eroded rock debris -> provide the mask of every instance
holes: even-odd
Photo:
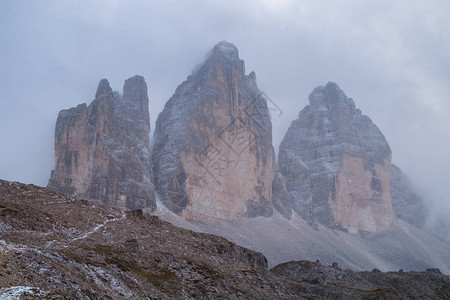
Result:
[[[63,299],[72,298],[95,299],[450,299],[450,278],[434,268],[423,272],[356,272],[340,269],[338,265],[324,266],[318,262],[300,261],[281,264],[269,270],[266,259],[262,254],[238,246],[220,237],[197,233],[176,227],[153,216],[146,215],[140,210],[125,211],[69,196],[40,187],[0,180],[0,296],[21,295],[22,299]]]

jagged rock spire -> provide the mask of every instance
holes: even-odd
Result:
[[[96,98],[89,106],[82,104],[74,108],[63,110],[59,113],[55,131],[55,169],[52,173],[47,187],[85,198],[99,201],[109,205],[134,209],[147,207],[154,209],[156,205],[152,181],[152,175],[149,145],[150,122],[149,118],[147,88],[144,78],[136,75],[125,82],[122,98],[118,92],[113,92],[107,79],[102,79],[97,87]]]
[[[273,207],[271,203],[272,185],[274,170],[271,124],[266,101],[256,84],[255,75],[246,76],[244,62],[239,57],[237,48],[233,44],[226,42],[219,42],[210,52],[206,61],[183,82],[166,104],[156,123],[153,159],[156,186],[163,202],[171,210],[187,218],[206,220],[217,218],[229,219],[252,216],[271,215]]]
[[[104,97],[109,95],[113,92],[107,79],[102,79],[99,83],[98,87],[96,92],[95,99],[100,99],[98,98]]]
[[[284,175],[289,196],[295,211],[311,221],[317,221],[323,224],[344,228],[352,232],[365,231],[378,232],[391,228],[396,220],[392,205],[390,185],[391,150],[384,136],[368,117],[364,115],[356,108],[353,100],[347,97],[337,84],[331,82],[326,85],[315,88],[309,97],[310,104],[299,113],[299,118],[293,121],[280,146],[279,157],[280,172]]]

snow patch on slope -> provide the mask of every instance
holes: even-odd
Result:
[[[17,300],[21,298],[21,296],[32,296],[41,298],[46,296],[48,293],[43,291],[38,288],[34,287],[20,286],[13,286],[15,287],[5,288],[1,288],[0,291],[0,300]]]

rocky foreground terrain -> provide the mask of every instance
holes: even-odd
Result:
[[[88,299],[200,299],[204,298],[223,299],[450,299],[450,277],[442,274],[436,268],[421,272],[357,272],[340,269],[338,265],[325,266],[317,262],[302,261],[285,263],[268,270],[266,258],[262,254],[238,246],[221,237],[197,233],[176,227],[153,216],[143,214],[141,210],[124,211],[62,194],[40,187],[0,180],[0,298],[23,299],[65,299],[69,298]]]

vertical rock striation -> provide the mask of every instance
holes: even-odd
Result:
[[[151,160],[149,148],[149,139],[150,127],[147,88],[144,78],[140,76],[135,76],[125,81],[123,89],[123,96],[112,90],[106,78],[100,81],[94,100],[89,106],[82,104],[59,113],[55,130],[55,168],[52,172],[48,184],[49,188],[85,198],[99,201],[108,205],[132,209],[148,207],[154,209],[156,205],[152,180]]]
[[[232,43],[220,42],[210,52],[206,61],[189,76],[176,90],[158,117],[155,132],[155,142],[152,155],[155,177],[155,185],[163,203],[170,209],[188,219],[209,220],[217,218],[232,219],[241,217],[268,216],[272,214],[272,182],[274,178],[274,155],[272,143],[272,128],[266,100],[257,87],[255,73],[245,74],[244,61],[239,58],[237,49]]]
[[[279,169],[286,179],[286,186],[294,210],[308,219],[317,221],[328,226],[344,228],[351,232],[365,231],[380,232],[391,228],[396,220],[392,204],[390,185],[391,159],[391,150],[384,136],[368,117],[364,115],[336,84],[331,82],[324,86],[318,86],[309,96],[309,104],[299,114],[299,118],[292,122],[280,146],[279,157]]]
[[[428,211],[421,196],[416,192],[410,179],[396,165],[392,164],[391,169],[391,179],[390,179],[392,199],[395,211],[398,218],[407,222],[419,228],[423,228],[425,224]]]

